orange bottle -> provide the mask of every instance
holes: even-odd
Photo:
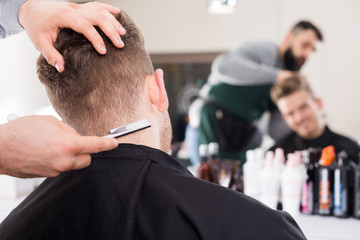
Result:
[[[333,175],[333,170],[331,166],[334,161],[336,156],[335,153],[334,147],[330,145],[322,150],[322,154],[320,159],[319,180],[319,214],[322,215],[329,215],[331,214],[332,206],[332,191],[331,191]]]

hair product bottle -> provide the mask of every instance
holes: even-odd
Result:
[[[201,179],[208,181],[210,181],[210,169],[208,163],[208,148],[207,144],[201,144],[199,147],[199,153],[201,160],[200,165],[198,171],[199,171],[198,176]]]
[[[277,148],[276,150],[275,148],[274,165],[275,168],[278,172],[278,174],[281,178],[282,171],[284,170],[285,166],[285,161],[284,150],[281,148]],[[276,209],[278,210],[282,210],[282,198],[281,189],[280,187],[279,193],[277,207]]]
[[[332,164],[335,158],[335,153],[334,148],[333,146],[329,146],[325,148],[324,148],[320,159],[319,180],[319,214],[322,215],[331,215],[332,207],[332,195],[333,175],[333,171],[331,167]]]
[[[243,189],[244,188],[243,185],[242,177],[240,171],[240,161],[235,161],[235,170],[233,176],[232,182],[230,184],[230,188],[232,188],[232,189],[240,192],[244,192]]]
[[[270,151],[269,150],[266,154],[264,167],[261,171],[260,176],[260,201],[262,202],[273,209],[277,208],[278,201],[280,188],[280,176],[278,170],[275,168],[274,163],[274,152]]]
[[[333,215],[339,217],[348,217],[348,196],[349,192],[348,183],[348,171],[347,164],[346,159],[347,161],[347,155],[345,151],[341,151],[338,155],[338,161],[334,171],[334,198]]]
[[[312,213],[315,214],[319,214],[319,202],[320,182],[319,171],[320,165],[319,163],[322,151],[322,149],[320,148],[308,148],[309,155],[309,159],[310,163],[314,166],[313,171],[309,171],[308,173],[309,175],[309,179],[313,179],[313,189],[312,194],[313,200],[311,204],[311,202],[309,202],[310,206],[312,204]],[[308,207],[311,208],[311,206]],[[308,210],[311,211],[311,209]]]
[[[244,193],[247,195],[252,197],[256,199],[259,199],[260,190],[259,187],[259,177],[261,169],[261,163],[256,159],[256,155],[254,150],[249,150],[246,152],[246,156],[247,160],[243,167],[244,177]]]
[[[357,166],[356,166],[354,170],[355,174],[354,191],[354,217],[360,219],[360,153],[359,155],[359,162]]]
[[[302,185],[304,177],[298,165],[294,154],[288,154],[288,159],[286,163],[286,166],[281,176],[282,201],[283,205],[283,210],[286,211],[292,215],[295,215],[299,213],[299,209],[300,205]]]
[[[256,160],[259,165],[260,168],[262,168],[264,163],[265,158],[264,160],[265,153],[264,155],[264,150],[260,148],[256,148],[255,151],[255,156]]]
[[[220,171],[221,169],[219,155],[219,147],[218,143],[214,142],[212,142],[208,144],[209,159],[210,177],[213,183],[220,184]]]
[[[314,186],[315,169],[314,164],[310,159],[310,151],[308,150],[304,150],[302,154],[303,156],[303,161],[305,165],[306,171],[306,180],[303,186],[301,202],[301,212],[307,214],[313,214],[313,206],[314,196],[313,192]]]

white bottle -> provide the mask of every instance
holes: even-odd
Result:
[[[260,167],[261,168],[263,167],[264,163],[264,150],[260,148],[256,148],[255,151],[255,156],[256,160]]]
[[[260,174],[260,201],[268,206],[273,209],[277,208],[278,201],[280,188],[280,176],[279,172],[274,166],[274,152],[270,151],[269,150],[266,154],[265,161],[265,166],[262,170]]]
[[[276,148],[275,151],[274,162],[274,166],[277,170],[280,177],[282,173],[285,168],[285,159],[284,150],[281,148]],[[282,199],[281,188],[280,188],[278,200],[279,203],[282,203]]]
[[[285,161],[284,150],[281,148],[276,148],[275,152],[274,161],[274,165],[276,169],[279,169],[277,170],[281,173],[284,170],[285,166]]]
[[[256,159],[256,155],[254,150],[249,150],[246,152],[246,156],[247,160],[243,167],[244,179],[244,193],[247,195],[252,197],[256,199],[259,199],[260,190],[259,187],[259,178],[261,169],[261,165],[259,163]]]
[[[303,151],[296,151],[293,156],[296,164],[295,164],[300,172],[302,176],[302,182],[303,180],[302,186],[302,188],[307,178],[307,173],[305,165],[303,161]]]
[[[292,215],[296,215],[299,213],[301,197],[301,193],[303,180],[303,176],[297,165],[296,160],[293,154],[288,154],[288,160],[285,168],[281,176],[281,186],[282,196],[283,210],[286,211]]]

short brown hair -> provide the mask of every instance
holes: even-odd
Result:
[[[312,91],[308,82],[304,76],[296,75],[287,78],[282,81],[281,82],[274,85],[271,90],[271,97],[274,103],[277,104],[280,99],[287,96],[291,95],[291,94],[300,90],[304,90],[304,91],[308,92],[311,97],[314,97],[313,91]]]
[[[144,82],[147,75],[153,74],[154,70],[149,55],[145,49],[142,34],[134,22],[123,10],[116,18],[126,30],[126,34],[122,38],[125,46],[120,49],[115,47],[110,40],[100,29],[96,28],[104,40],[107,51],[107,55],[101,55],[97,53],[90,42],[82,35],[70,29],[61,30],[54,45],[64,58],[65,62],[65,69],[63,73],[58,73],[56,69],[47,63],[41,54],[37,63],[37,72],[40,80],[45,86],[49,97],[55,109],[66,123],[72,126],[82,135],[104,135],[111,129],[135,118],[144,88]]]

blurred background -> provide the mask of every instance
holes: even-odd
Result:
[[[175,122],[187,108],[187,101],[192,100],[193,88],[207,80],[211,62],[219,53],[230,50],[245,42],[253,40],[269,40],[280,44],[291,26],[302,18],[316,23],[324,34],[325,40],[315,53],[310,57],[302,71],[309,79],[316,94],[323,98],[327,121],[333,130],[346,135],[356,140],[360,139],[360,111],[357,106],[359,102],[360,76],[359,60],[360,52],[360,28],[360,1],[354,0],[239,0],[234,13],[221,15],[208,12],[208,0],[183,0],[179,1],[157,0],[148,1],[142,0],[103,0],[103,2],[118,6],[129,13],[143,31],[147,48],[151,55],[155,66],[164,68],[167,88],[170,98],[170,113],[176,130],[179,126]],[[6,122],[6,116],[12,112],[22,115],[44,112],[43,108],[49,105],[46,94],[36,75],[36,60],[38,53],[31,44],[24,32],[0,41],[0,70],[1,74],[0,85],[0,123]],[[174,138],[181,138],[178,133]]]
[[[316,95],[323,99],[327,123],[334,131],[345,135],[355,140],[360,140],[360,110],[358,106],[360,102],[360,69],[359,65],[360,47],[360,0],[238,0],[232,14],[213,14],[208,7],[211,0],[100,0],[106,3],[117,6],[129,13],[142,30],[145,38],[145,44],[152,58],[155,68],[164,68],[165,80],[170,102],[169,112],[171,117],[174,131],[174,141],[180,142],[184,139],[185,124],[189,105],[194,100],[199,88],[207,79],[210,73],[212,61],[221,53],[228,51],[246,42],[256,40],[267,40],[280,44],[292,26],[300,20],[309,20],[319,27],[324,36],[324,40],[302,68],[302,73],[307,76]],[[19,115],[42,114],[56,114],[51,108],[44,88],[36,77],[36,60],[39,54],[24,32],[0,41],[0,124],[5,123],[8,113],[15,113]],[[358,233],[352,234],[358,223],[345,220],[340,224],[332,219],[310,221],[305,217],[297,220],[306,233],[312,232],[314,237],[324,229],[335,239],[340,234],[346,233],[356,237]],[[34,184],[32,179],[17,179],[6,176],[0,176],[0,195],[14,197],[23,196],[33,189]],[[21,201],[23,197],[14,201],[0,200],[0,221]],[[35,185],[42,180],[37,179]],[[337,227],[329,228],[330,224]],[[85,1],[71,1],[80,3]],[[314,228],[320,226],[319,230]]]

